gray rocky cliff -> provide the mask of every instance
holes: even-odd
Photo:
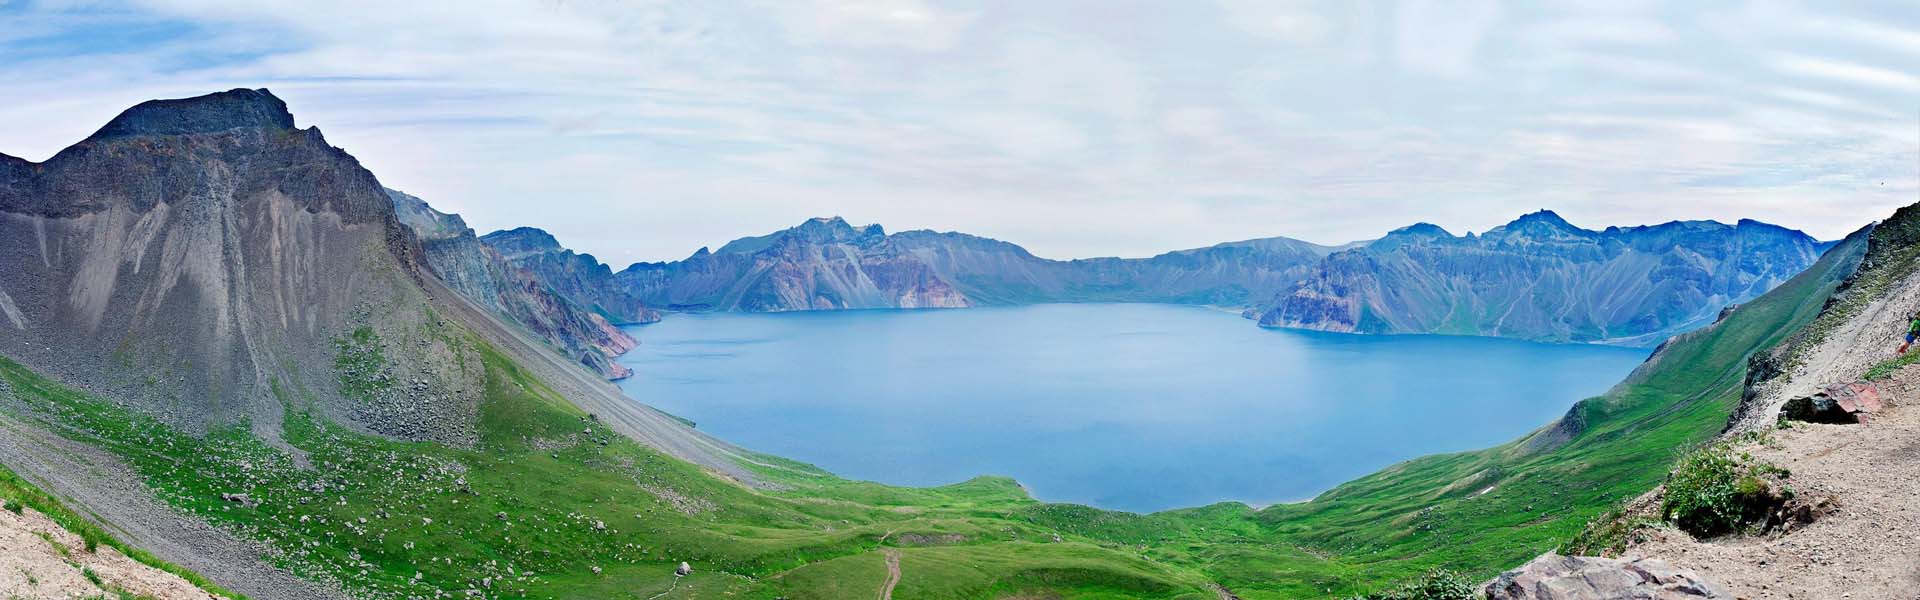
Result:
[[[559,294],[529,271],[506,261],[494,248],[483,243],[458,215],[439,212],[417,197],[387,189],[400,221],[410,227],[420,239],[426,265],[446,284],[468,298],[527,329],[562,353],[613,380],[631,375],[630,371],[613,359],[639,343],[601,315]]]

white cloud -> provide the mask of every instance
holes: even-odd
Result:
[[[1903,103],[1920,85],[1906,68],[1918,34],[1884,15],[1766,3],[1739,9],[1665,3],[1327,2],[1219,2],[1218,6],[1173,4],[1150,13],[1062,3],[998,3],[965,8],[935,0],[635,2],[480,0],[453,9],[433,3],[180,0],[15,5],[0,39],[0,72],[9,102],[0,103],[0,151],[43,159],[139,100],[266,85],[288,101],[302,125],[318,125],[390,184],[462,213],[478,228],[542,225],[569,243],[613,260],[681,258],[695,248],[833,213],[899,228],[956,229],[1011,239],[1047,256],[1140,255],[1234,239],[1288,234],[1329,243],[1365,238],[1418,219],[1460,230],[1481,230],[1543,205],[1593,227],[1680,218],[1765,218],[1832,238],[1913,199],[1919,120]]]
[[[1795,74],[1907,93],[1920,93],[1920,77],[1900,71],[1838,60],[1790,54],[1777,57],[1774,62],[1776,68]]]
[[[1474,73],[1477,52],[1502,16],[1501,4],[1492,0],[1410,0],[1400,4],[1395,20],[1396,54],[1402,68],[1412,72],[1443,77],[1461,77]]]
[[[860,48],[879,48],[894,47],[925,51],[943,50],[953,45],[962,33],[975,19],[975,13],[946,10],[919,0],[779,0],[762,5],[779,17],[780,22],[799,43],[811,45],[836,45]]]
[[[1328,41],[1335,33],[1335,24],[1326,7],[1317,2],[1294,0],[1217,0],[1231,24],[1245,31],[1302,46],[1316,46]]]

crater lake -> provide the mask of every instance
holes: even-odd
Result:
[[[1507,442],[1560,416],[1576,401],[1603,393],[1645,359],[1650,349],[1536,343],[1492,338],[1420,335],[1372,336],[1260,328],[1235,314],[1201,307],[1146,304],[1054,304],[970,309],[670,314],[662,322],[626,328],[642,345],[618,359],[635,373],[619,384],[633,398],[696,422],[700,429],[750,449],[809,462],[844,477],[915,486],[946,485],[982,475],[1011,475],[1039,499],[1142,512],[1234,501],[1258,505],[1307,499],[1337,484],[1419,455],[1480,448]]]

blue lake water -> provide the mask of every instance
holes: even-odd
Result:
[[[700,428],[741,446],[815,464],[845,477],[916,486],[954,483],[985,474],[1013,476],[1040,499],[1143,512],[1233,500],[1259,504],[1306,499],[1339,483],[1418,455],[1485,447],[1507,441],[1550,421],[1579,399],[1599,394],[1621,379],[1646,356],[1647,350],[1446,336],[1368,336],[1262,329],[1233,314],[1204,308],[1145,304],[1063,304],[958,310],[669,315],[663,322],[628,328],[643,344],[619,360],[636,372],[620,384],[632,397],[697,422]]]

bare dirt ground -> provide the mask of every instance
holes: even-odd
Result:
[[[207,577],[236,592],[258,599],[343,599],[347,596],[335,587],[306,580],[269,564],[266,549],[169,507],[155,498],[142,482],[141,476],[106,452],[44,431],[0,414],[0,461],[62,501],[70,508],[92,518],[124,542]]]
[[[1881,383],[1882,397],[1892,400],[1887,410],[1861,425],[1798,424],[1772,433],[1772,442],[1743,447],[1757,458],[1791,470],[1788,483],[1800,498],[1834,497],[1839,508],[1815,522],[1780,534],[1701,541],[1674,529],[1654,531],[1651,540],[1626,551],[1626,557],[1654,556],[1727,585],[1740,599],[1920,599],[1920,397],[1920,366],[1910,366]]]
[[[892,600],[893,593],[902,576],[900,565],[900,551],[896,549],[887,549],[885,553],[888,576],[880,591],[880,600]]]
[[[93,552],[87,552],[82,538],[66,530],[46,516],[30,508],[24,508],[20,514],[0,510],[0,564],[0,597],[25,600],[115,597],[120,593],[157,600],[204,600],[221,597],[210,594],[175,575],[137,562],[110,547],[100,546]]]

